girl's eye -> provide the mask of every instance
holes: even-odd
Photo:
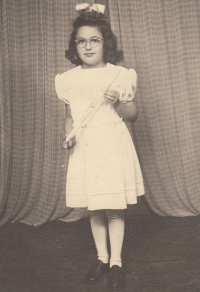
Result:
[[[93,38],[91,40],[92,43],[99,43],[101,41],[99,40],[101,39]]]
[[[84,44],[85,42],[85,40],[84,39],[80,39],[79,41],[78,39],[78,44]]]

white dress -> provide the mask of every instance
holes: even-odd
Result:
[[[70,150],[70,156],[67,174],[66,187],[66,205],[69,207],[86,207],[90,210],[105,209],[123,209],[127,208],[127,204],[133,204],[137,203],[137,196],[144,195],[144,189],[142,176],[140,166],[132,139],[126,125],[110,103],[103,99],[99,107],[86,125],[83,125],[76,136],[77,143],[74,148]],[[108,88],[116,90],[120,93],[120,100],[125,103],[133,99],[137,81],[137,75],[133,69],[128,70],[122,67],[113,65],[108,63],[106,67],[89,69],[83,69],[79,66],[64,73],[56,76],[55,81],[56,89],[58,97],[66,103],[70,105],[74,126],[78,122],[93,101],[99,97]]]

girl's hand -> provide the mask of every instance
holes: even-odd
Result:
[[[114,90],[109,89],[107,90],[106,90],[104,94],[104,98],[109,102],[114,105],[115,104],[118,102],[119,102],[119,92],[118,92]]]
[[[66,141],[67,136],[66,134],[65,139],[63,143],[63,148],[68,149],[69,149],[73,148],[76,144],[76,136],[72,137],[71,138],[69,142]]]

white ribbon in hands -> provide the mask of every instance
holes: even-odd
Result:
[[[102,100],[104,96],[104,92],[108,89],[109,89],[112,84],[116,79],[119,75],[121,71],[119,66],[119,70],[113,74],[112,75],[110,71],[110,77],[104,89],[105,90],[102,90],[103,94],[102,96],[102,92],[99,97],[95,99],[95,100],[89,107],[83,115],[82,117],[66,138],[64,142],[66,144],[67,144],[74,139],[75,136],[77,131],[84,125],[87,124],[88,121],[101,104]]]
[[[77,4],[76,7],[76,11],[87,10],[91,11],[93,10],[101,13],[104,14],[105,8],[105,6],[100,4],[93,4],[91,7],[89,3],[80,3],[82,4]]]

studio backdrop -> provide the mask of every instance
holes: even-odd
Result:
[[[75,5],[84,1],[60,0],[0,0],[0,96],[1,128],[0,187],[0,224],[18,221],[33,225],[39,225],[48,221],[62,218],[68,222],[77,220],[86,214],[84,210],[70,209],[65,206],[65,188],[68,157],[66,150],[62,148],[63,134],[64,105],[56,96],[54,81],[55,75],[73,67],[64,57],[72,27],[72,21],[76,18]],[[194,216],[200,214],[200,136],[199,132],[200,120],[200,45],[199,24],[200,2],[193,0],[148,0],[106,0],[97,2],[106,5],[106,12],[109,17],[113,31],[117,35],[119,46],[124,52],[124,67],[135,69],[138,75],[138,88],[135,100],[139,114],[137,122],[128,125],[134,139],[144,178],[145,188],[145,197],[152,210],[157,214],[163,216]]]

